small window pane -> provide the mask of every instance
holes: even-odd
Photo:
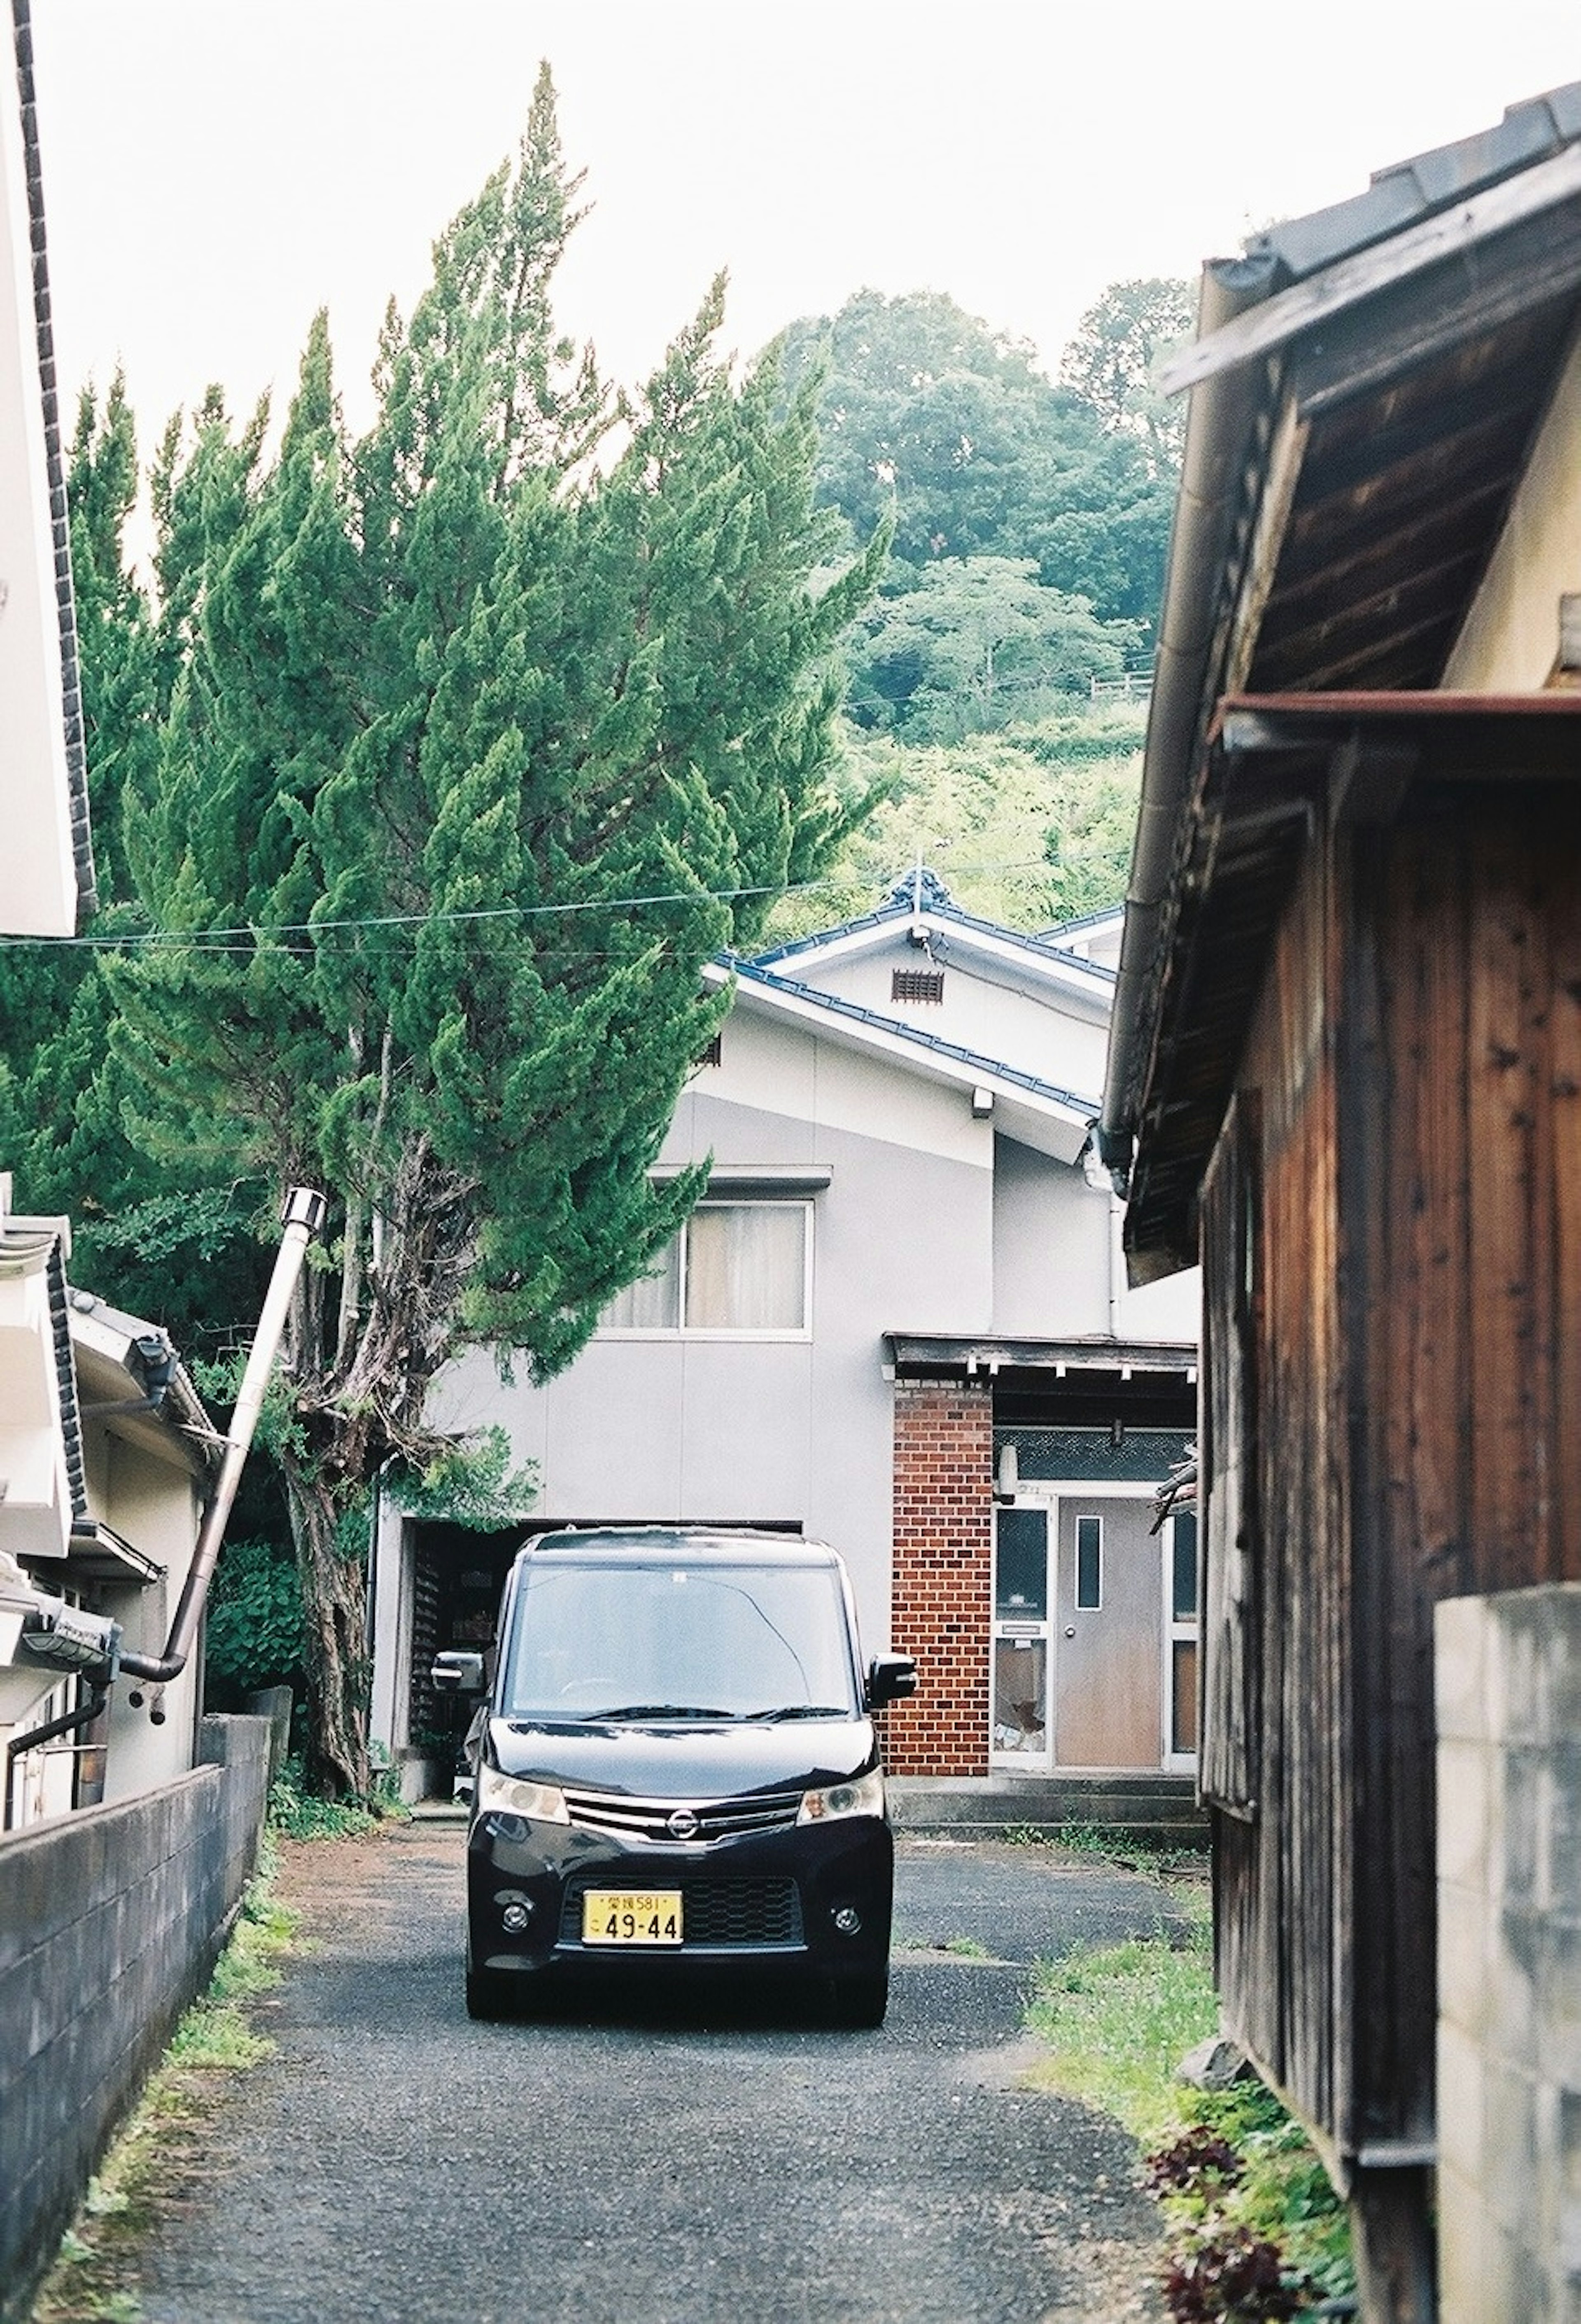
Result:
[[[1172,1615],[1176,1621],[1195,1621],[1198,1611],[1198,1537],[1196,1511],[1190,1509],[1178,1511],[1172,1518]]]
[[[808,1210],[804,1204],[721,1205],[702,1206],[692,1217],[687,1231],[685,1319],[688,1328],[698,1330],[800,1331],[805,1326],[805,1242]]]
[[[1198,1713],[1197,1642],[1193,1639],[1172,1642],[1172,1750],[1178,1754],[1194,1754],[1198,1747]]]
[[[655,1271],[628,1286],[605,1311],[602,1327],[615,1330],[674,1330],[678,1326],[680,1291],[680,1245],[678,1238],[671,1242],[656,1261]]]
[[[997,1517],[996,1612],[1000,1618],[1029,1621],[1043,1619],[1046,1613],[1047,1588],[1046,1511],[1040,1509],[1001,1508]]]
[[[1075,1603],[1079,1609],[1098,1609],[1101,1604],[1101,1519],[1095,1516],[1081,1516],[1076,1519],[1076,1584]]]
[[[1014,1639],[999,1638],[994,1644],[993,1745],[997,1751],[1043,1755],[1046,1750],[1046,1719],[1048,1647],[1044,1638]]]

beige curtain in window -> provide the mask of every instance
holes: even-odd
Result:
[[[805,1204],[706,1205],[694,1213],[687,1229],[686,1325],[695,1330],[795,1331],[805,1327],[804,1257],[807,1214]]]

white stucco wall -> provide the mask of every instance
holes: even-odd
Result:
[[[1040,1078],[1097,1101],[1102,1088],[1108,1034],[1108,991],[1088,989],[1079,972],[1059,983],[1039,978],[1035,965],[1001,964],[948,938],[936,961],[909,943],[902,926],[883,945],[814,965],[794,958],[784,964],[784,972],[913,1028],[1039,1074]],[[943,997],[940,1002],[898,1003],[890,997],[895,971],[928,971],[935,966],[944,971]]]

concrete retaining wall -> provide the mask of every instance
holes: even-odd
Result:
[[[26,2315],[32,2290],[109,2139],[184,2008],[207,1981],[253,1868],[266,1802],[270,1727],[262,1719],[209,1719],[202,1723],[204,1765],[173,1783],[123,1803],[82,1812],[0,1839],[0,2318],[7,2324]]]
[[[1439,1834],[1439,2205],[1442,2324],[1569,2324],[1581,2314],[1581,1584],[1530,1589],[1439,1604],[1436,1623]]]

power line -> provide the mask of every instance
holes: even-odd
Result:
[[[290,957],[312,957],[325,952],[343,952],[350,957],[363,947],[326,945],[321,940],[326,936],[561,918],[593,913],[748,900],[765,896],[778,898],[869,887],[874,883],[855,873],[842,873],[780,887],[777,884],[666,892],[530,905],[510,905],[190,930],[133,930],[60,937],[0,935],[0,949],[181,950],[253,957],[260,944],[278,942]],[[976,864],[950,862],[953,874],[964,877],[1006,876],[1025,871],[1049,871],[1046,859],[1030,859],[1019,863]],[[938,843],[930,853],[944,860],[952,854],[948,843]],[[308,941],[295,945],[284,941],[294,936]]]

